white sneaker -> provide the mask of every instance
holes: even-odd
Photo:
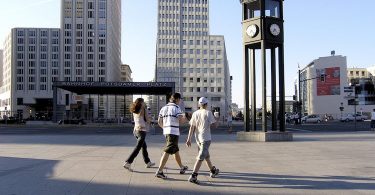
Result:
[[[127,162],[125,162],[125,164],[123,166],[124,168],[131,172],[133,171],[131,167],[131,164]]]
[[[150,163],[149,161],[146,165],[146,168],[150,168],[154,166],[155,164],[155,163],[150,161]]]

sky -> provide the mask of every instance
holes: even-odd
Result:
[[[320,57],[329,56],[332,50],[336,50],[336,55],[346,56],[348,67],[365,67],[375,66],[375,24],[375,0],[313,0],[284,0],[284,26],[285,70],[286,96],[294,95],[293,86],[294,81],[297,76],[298,64],[302,67]],[[131,66],[133,81],[139,82],[152,80],[154,76],[155,56],[157,24],[157,0],[140,1],[136,0],[122,0],[122,62]],[[242,107],[244,103],[243,84],[243,58],[241,5],[238,0],[210,0],[210,35],[224,35],[230,69],[230,73],[233,77],[232,90],[232,101]],[[0,42],[3,43],[11,28],[20,27],[60,27],[60,0],[1,0],[0,15]]]

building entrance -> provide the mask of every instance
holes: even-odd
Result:
[[[132,95],[138,94],[141,95],[158,95],[165,96],[167,100],[175,91],[175,82],[53,82],[53,123],[68,118],[77,119],[82,118],[95,120],[99,120],[106,117],[109,113],[107,108],[114,108],[115,118],[119,118],[124,116],[120,113],[125,112],[125,98],[120,100],[119,96]],[[86,104],[84,95],[88,96]],[[124,105],[124,107],[119,108],[119,105]]]

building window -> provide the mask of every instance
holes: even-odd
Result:
[[[35,90],[35,85],[33,84],[29,84],[28,86],[28,90]]]
[[[17,98],[17,105],[23,105],[23,98]]]
[[[221,98],[219,97],[211,97],[211,101],[221,101]]]
[[[17,90],[23,90],[23,84],[17,84]]]

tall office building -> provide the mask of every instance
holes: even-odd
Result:
[[[2,85],[2,77],[3,75],[2,76],[3,72],[3,68],[2,70],[3,66],[3,50],[0,50],[0,88]]]
[[[62,46],[61,65],[61,80],[66,81],[91,81],[108,82],[121,80],[121,0],[62,0],[61,13]],[[65,102],[67,106],[71,105],[77,108],[80,104],[90,106],[90,102],[93,102],[93,108],[87,108],[92,111],[91,116],[97,118],[109,118],[116,117],[115,104],[112,100],[116,98],[109,96],[103,96],[91,97],[89,101],[85,98],[82,103],[78,104],[74,99],[72,94],[64,92],[63,98],[61,102]]]
[[[207,97],[210,101],[210,109],[219,111],[222,116],[226,116],[226,113],[230,111],[231,100],[230,77],[225,44],[224,37],[220,35],[210,35],[209,30],[209,0],[158,0],[158,21],[156,66],[155,73],[156,81],[161,82],[176,82],[176,92],[182,92],[184,99],[185,107],[188,111],[197,109],[197,105],[198,99],[202,96]],[[162,100],[159,104],[160,108],[166,100]]]
[[[2,69],[2,81],[0,97],[0,110],[3,117],[4,113],[8,116],[20,116],[27,119],[30,116],[47,118],[52,116],[52,82],[59,79],[60,39],[60,29],[54,28],[14,28],[7,37],[4,44],[4,57]]]

